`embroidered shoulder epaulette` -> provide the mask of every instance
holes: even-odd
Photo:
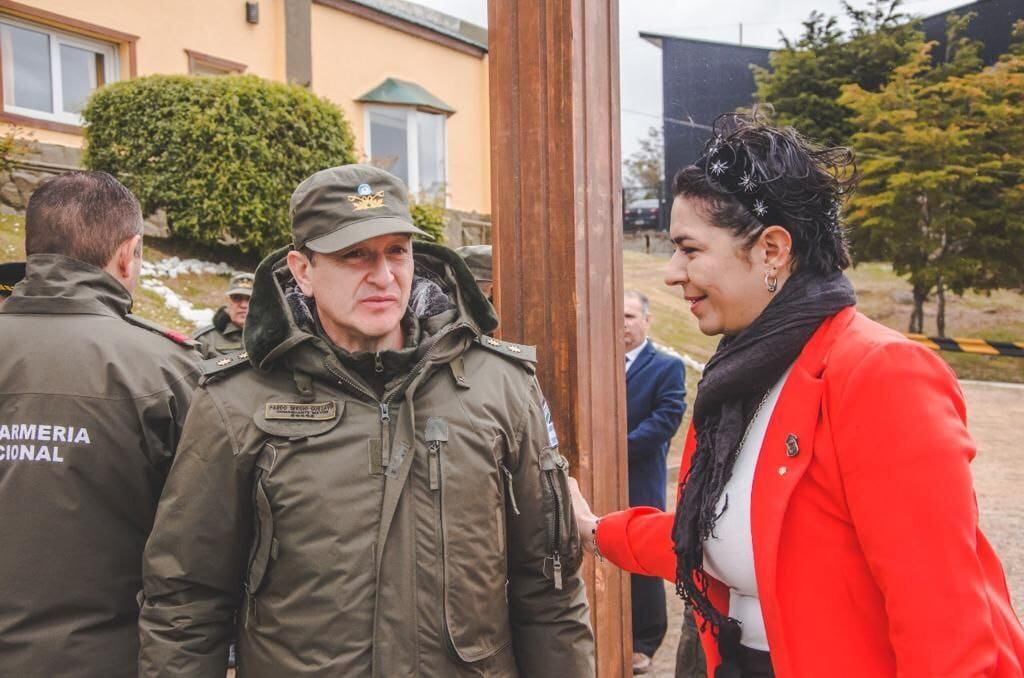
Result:
[[[533,366],[537,360],[535,346],[523,345],[496,339],[488,336],[478,336],[475,340],[479,345],[494,352],[509,358],[513,358]]]
[[[124,316],[126,321],[136,326],[158,334],[184,347],[192,349],[197,348],[200,344],[184,333],[164,327],[156,323],[136,315],[128,314]]]
[[[224,355],[215,356],[199,363],[202,383],[205,383],[212,378],[216,377],[245,365],[249,365],[249,354],[245,351],[241,351]]]

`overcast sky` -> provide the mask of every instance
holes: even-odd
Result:
[[[619,0],[622,128],[622,149],[625,157],[634,151],[649,127],[661,125],[662,91],[660,50],[637,36],[643,31],[725,42],[739,42],[741,22],[744,44],[768,47],[778,47],[780,30],[791,38],[799,35],[802,21],[814,10],[837,16],[842,12],[841,0],[738,0],[711,2],[704,0]],[[487,24],[487,0],[414,0],[419,3],[483,26]],[[925,16],[967,4],[970,0],[905,0],[904,12]],[[867,0],[850,0],[854,7],[867,7]]]

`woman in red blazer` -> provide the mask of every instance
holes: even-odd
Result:
[[[710,675],[720,678],[774,676],[809,678],[857,677],[1024,676],[1024,631],[1011,606],[1002,566],[980,529],[969,464],[976,450],[966,428],[964,401],[953,372],[932,353],[855,311],[852,289],[841,271],[849,262],[837,215],[852,161],[847,150],[816,148],[791,130],[773,129],[748,116],[729,116],[716,123],[717,134],[698,163],[677,175],[670,233],[676,247],[665,282],[682,288],[703,333],[725,335],[702,377],[681,468],[679,500],[675,514],[639,507],[596,518],[576,490],[574,498],[581,532],[605,559],[631,572],[669,579],[697,612]]]

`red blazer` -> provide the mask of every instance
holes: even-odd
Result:
[[[753,548],[758,589],[774,668],[782,678],[1023,676],[1024,630],[1012,609],[1003,569],[980,529],[969,464],[976,450],[966,428],[964,399],[952,371],[935,354],[849,308],[826,321],[801,352],[773,411],[755,471],[751,502]],[[596,541],[605,558],[628,571],[674,580],[676,563],[671,536],[673,514],[644,507],[606,515],[600,522]],[[708,592],[716,609],[728,613],[728,589],[714,580]],[[710,676],[720,661],[714,639],[702,632]],[[679,478],[688,469],[695,445],[691,426]],[[798,448],[787,453],[787,438],[795,434]]]

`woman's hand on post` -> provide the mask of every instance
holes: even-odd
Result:
[[[582,544],[587,551],[593,554],[596,552],[595,545],[597,524],[600,519],[593,512],[581,492],[577,482],[573,477],[568,479],[573,508]]]

